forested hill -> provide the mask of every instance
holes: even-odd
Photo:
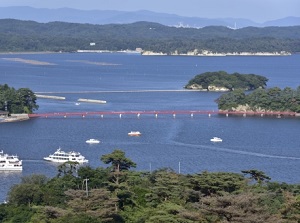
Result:
[[[86,50],[120,50],[141,48],[144,50],[167,53],[178,51],[178,53],[185,53],[189,51],[200,50],[206,50],[214,52],[278,52],[282,51],[295,52],[300,52],[300,26],[284,27],[270,27],[260,28],[250,27],[239,29],[232,29],[220,26],[211,26],[198,29],[192,28],[179,28],[166,26],[156,23],[144,22],[140,22],[129,24],[118,24],[100,25],[69,23],[61,22],[39,23],[31,21],[25,21],[9,19],[2,19],[0,22],[0,51],[4,52],[11,51],[75,51],[79,49]],[[89,46],[92,41],[95,45]]]

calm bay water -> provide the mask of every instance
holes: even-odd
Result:
[[[193,173],[205,171],[228,171],[237,172],[248,169],[258,169],[263,171],[275,181],[281,181],[291,183],[299,183],[300,153],[299,118],[241,117],[231,117],[199,115],[177,115],[175,119],[170,115],[160,115],[156,118],[152,115],[141,115],[139,119],[133,115],[123,115],[121,119],[116,115],[108,115],[104,117],[40,118],[18,123],[5,123],[0,125],[0,149],[9,154],[17,154],[23,161],[23,173],[0,173],[0,201],[5,199],[10,186],[19,182],[21,177],[32,174],[44,174],[50,177],[57,175],[56,165],[42,160],[60,146],[66,151],[73,150],[81,152],[88,160],[92,167],[105,166],[100,160],[101,155],[111,152],[115,149],[122,149],[130,159],[137,163],[137,170],[152,170],[164,167],[169,167],[182,173]],[[280,57],[168,57],[119,54],[34,54],[6,55],[2,54],[0,58],[18,58],[48,62],[54,65],[44,66],[21,63],[0,59],[0,76],[1,84],[5,83],[15,88],[28,87],[36,92],[50,92],[54,95],[67,97],[64,101],[45,99],[38,99],[39,113],[52,112],[91,111],[170,110],[218,110],[215,101],[222,93],[207,92],[133,92],[139,90],[179,90],[195,75],[203,72],[223,70],[228,72],[251,73],[263,75],[269,78],[268,87],[277,86],[283,88],[287,86],[295,88],[299,85],[300,55]],[[94,104],[82,103],[78,106],[74,104],[78,98],[86,98],[106,100],[107,104]],[[91,137],[101,140],[101,144],[89,145],[84,142]],[[127,132],[137,130],[143,133],[141,137],[128,137]],[[223,143],[212,143],[208,140],[214,136],[223,138]],[[105,91],[100,93],[91,93],[91,91]],[[121,93],[111,91],[127,91]]]

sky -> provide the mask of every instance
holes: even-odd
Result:
[[[107,10],[130,11],[147,10],[155,12],[174,14],[184,16],[206,18],[242,18],[249,19],[255,22],[263,22],[282,18],[290,16],[300,17],[300,0],[0,0],[0,7],[15,6],[28,6],[36,8],[61,8],[65,7],[84,10]]]

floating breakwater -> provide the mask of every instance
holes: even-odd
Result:
[[[104,104],[107,102],[104,100],[100,100],[90,99],[86,99],[80,98],[79,97],[78,102],[82,102],[97,103]]]
[[[36,94],[34,95],[38,98],[53,99],[60,100],[64,100],[67,98],[59,96],[55,96],[45,95]]]

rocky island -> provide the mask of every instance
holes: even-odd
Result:
[[[204,91],[232,91],[235,89],[250,90],[254,90],[260,88],[265,88],[268,80],[267,78],[259,75],[251,74],[241,74],[237,73],[229,74],[224,71],[220,71],[216,72],[207,72],[200,74],[196,75],[193,79],[191,79],[185,87],[186,89],[190,89]]]

